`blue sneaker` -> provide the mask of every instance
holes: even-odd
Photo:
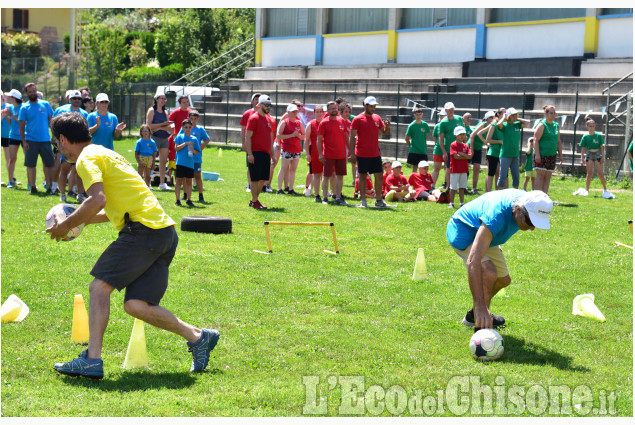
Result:
[[[53,368],[60,373],[71,376],[82,376],[94,379],[102,379],[104,374],[103,371],[103,361],[100,359],[87,359],[87,350],[83,350],[79,356],[79,357],[67,363],[56,363]]]
[[[188,350],[193,356],[193,360],[190,372],[199,372],[204,370],[208,364],[211,351],[213,350],[219,340],[220,334],[217,330],[202,329],[202,334],[200,339],[195,343],[187,342]]]

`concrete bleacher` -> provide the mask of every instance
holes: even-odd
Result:
[[[340,96],[352,103],[354,116],[363,112],[363,99],[369,95],[375,96],[379,102],[376,113],[392,122],[391,136],[380,139],[382,153],[385,157],[405,159],[408,153],[404,138],[407,126],[412,120],[411,110],[415,102],[425,107],[424,119],[432,128],[438,118],[438,114],[431,118],[432,109],[438,110],[449,100],[456,105],[456,114],[472,113],[472,127],[476,126],[486,111],[500,107],[513,107],[522,112],[521,117],[531,120],[532,127],[536,119],[543,119],[543,105],[552,104],[556,106],[558,119],[564,115],[567,119],[561,129],[564,163],[571,165],[575,145],[575,164],[579,164],[579,140],[585,131],[584,116],[590,111],[597,124],[598,131],[605,133],[606,114],[602,116],[601,108],[607,106],[607,96],[601,92],[617,79],[593,77],[473,77],[386,79],[356,79],[272,78],[270,72],[257,74],[260,78],[231,80],[213,97],[209,97],[194,105],[204,116],[200,119],[211,135],[213,142],[240,145],[240,119],[244,111],[250,107],[251,93],[258,92],[268,94],[273,100],[271,115],[277,118],[281,117],[291,99],[298,99],[306,104],[323,104]],[[624,152],[624,126],[610,124],[607,142],[607,160],[620,161]],[[611,89],[611,101],[633,89],[632,77]],[[529,128],[523,131],[523,150],[527,144],[527,140],[534,132]],[[580,117],[574,126],[576,107]],[[622,102],[619,111],[624,111],[627,102]],[[431,155],[434,142],[429,141],[429,151]],[[290,73],[281,72],[286,76]]]

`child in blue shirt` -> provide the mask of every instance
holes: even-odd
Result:
[[[196,110],[191,110],[188,115],[189,120],[192,121],[193,127],[191,132],[192,136],[197,138],[200,144],[201,150],[194,158],[194,178],[199,194],[199,202],[204,202],[202,177],[201,173],[202,167],[202,152],[210,141],[210,138],[203,126],[198,126],[199,116],[199,112]],[[183,130],[182,128],[178,134],[183,134]]]
[[[152,190],[150,182],[151,171],[153,170],[158,152],[156,144],[151,138],[151,131],[148,125],[145,124],[140,127],[140,134],[141,138],[135,143],[135,158],[138,164],[138,171],[140,175],[145,181],[148,187]]]
[[[180,133],[174,138],[176,154],[176,176],[175,191],[176,199],[175,206],[181,206],[180,197],[180,189],[182,184],[186,197],[186,203],[189,207],[193,206],[191,199],[192,180],[194,176],[194,158],[201,150],[199,140],[191,135],[193,127],[192,121],[188,118],[182,122],[183,135]]]

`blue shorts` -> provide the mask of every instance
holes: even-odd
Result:
[[[202,163],[194,163],[194,173],[199,173],[200,175],[202,167]]]

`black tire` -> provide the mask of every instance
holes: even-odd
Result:
[[[226,217],[204,216],[184,216],[181,220],[181,231],[189,231],[201,233],[210,233],[217,234],[232,233],[232,220]]]

